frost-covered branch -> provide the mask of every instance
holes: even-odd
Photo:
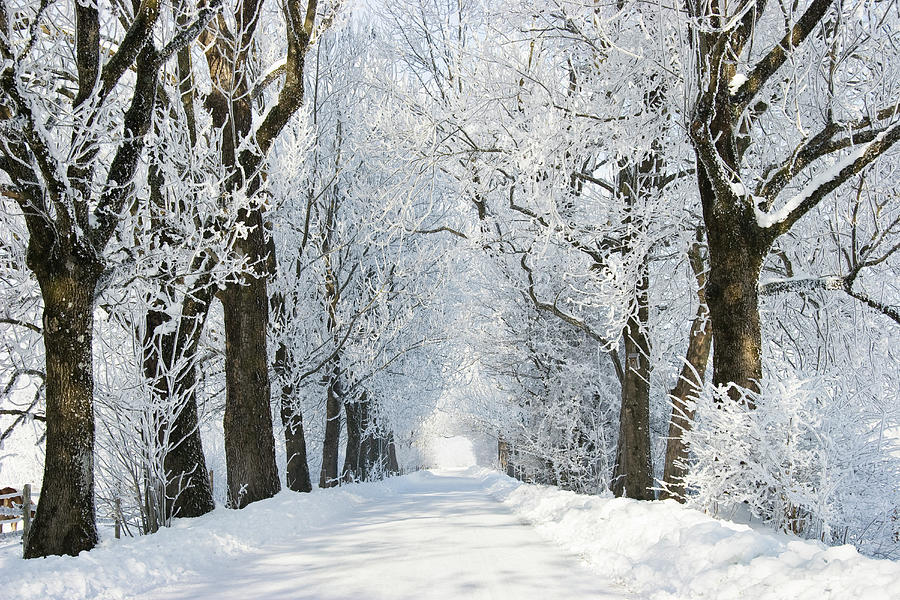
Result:
[[[798,193],[786,201],[782,207],[773,213],[766,212],[758,206],[754,207],[759,227],[771,228],[776,236],[786,232],[803,216],[824,198],[860,172],[866,167],[885,153],[900,139],[900,120],[889,127],[877,134],[872,141],[855,148],[833,166],[816,176]]]
[[[750,73],[743,82],[734,92],[735,105],[733,111],[733,118],[737,119],[751,103],[766,83],[784,64],[790,57],[796,47],[800,46],[816,28],[830,7],[835,4],[835,0],[813,0],[801,16],[775,46],[755,65]],[[761,17],[762,9],[756,16]]]
[[[519,262],[527,277],[527,290],[528,296],[535,307],[539,310],[552,314],[567,324],[584,333],[590,338],[600,343],[610,356],[620,383],[624,380],[624,371],[616,349],[612,344],[601,335],[594,331],[586,322],[566,313],[559,308],[556,302],[551,304],[539,300],[535,291],[535,286],[532,268],[527,265],[527,253],[523,253]]]

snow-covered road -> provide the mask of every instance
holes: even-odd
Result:
[[[475,471],[426,471],[378,482],[299,494],[287,491],[238,511],[219,508],[202,518],[181,520],[153,535],[117,540],[105,538],[98,548],[78,556],[23,561],[20,548],[8,545],[0,550],[0,596],[29,600],[165,600],[186,599],[247,600],[343,599],[362,600],[522,599],[611,600],[631,597],[607,578],[590,571],[581,559],[546,539],[490,493],[500,477]]]
[[[569,555],[539,536],[532,527],[519,521],[511,511],[487,493],[481,480],[448,472],[417,476],[415,484],[402,486],[396,497],[371,499],[356,505],[346,518],[292,536],[248,555],[226,559],[207,572],[139,596],[148,600],[207,598],[245,600],[249,598],[330,600],[335,599],[540,599],[598,600],[628,597],[585,568],[576,556]]]
[[[220,508],[198,519],[181,519],[153,535],[117,540],[106,537],[98,547],[77,557],[55,557],[24,561],[18,544],[0,539],[0,597],[24,600],[165,600],[188,599],[241,600],[347,599],[360,600],[578,599],[719,600],[900,600],[900,561],[867,559],[850,546],[835,547],[716,519],[671,501],[652,502],[584,495],[518,482],[491,470],[472,468],[466,471],[423,471],[381,482],[352,485],[305,494],[286,491],[238,511]]]

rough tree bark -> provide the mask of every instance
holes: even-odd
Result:
[[[397,455],[395,440],[392,432],[387,435],[387,466],[388,472],[392,475],[400,475],[400,467]]]
[[[220,294],[224,310],[226,355],[225,360],[226,386],[226,405],[224,418],[225,444],[230,506],[241,508],[252,502],[272,496],[281,489],[275,459],[274,437],[270,406],[270,388],[267,351],[268,301],[265,279],[260,277],[246,277],[242,285],[228,285]],[[263,234],[260,227],[249,235],[258,243]]]
[[[673,499],[684,503],[685,491],[683,479],[687,472],[688,449],[683,439],[684,433],[690,431],[693,421],[693,411],[689,406],[689,397],[702,385],[707,366],[712,338],[712,334],[709,313],[706,303],[706,271],[699,242],[692,246],[688,253],[690,264],[698,285],[698,309],[692,323],[684,365],[675,386],[669,395],[673,406],[670,421],[664,466],[663,489],[660,494],[660,499]]]
[[[702,163],[698,167],[699,186],[707,234],[710,264],[706,295],[715,345],[713,367],[713,382],[717,385],[735,384],[750,391],[759,391],[758,385],[762,378],[761,327],[758,305],[758,278],[763,261],[774,239],[770,234],[757,226],[752,210],[737,203],[726,209],[720,206]],[[741,393],[735,388],[730,393],[736,400]]]
[[[336,361],[329,373],[326,394],[326,416],[325,433],[323,444],[322,462],[319,480],[319,488],[333,487],[339,485],[340,481],[338,469],[339,451],[341,424],[341,411],[343,402],[341,390],[339,365]]]
[[[35,519],[25,542],[24,558],[61,554],[76,555],[95,546],[98,540],[95,521],[93,460],[94,438],[92,347],[94,295],[102,267],[96,256],[72,254],[64,263],[64,270],[49,269],[43,260],[34,266],[44,301],[44,338],[46,361],[46,410],[47,418],[46,455],[42,488]]]
[[[649,318],[648,288],[649,282],[645,264],[643,265],[636,290],[636,308],[629,317],[623,331],[625,359],[621,396],[620,425],[617,453],[617,462],[611,488],[615,495],[644,500],[654,500],[649,425],[649,376],[650,372],[649,355],[650,348],[646,330]]]
[[[261,208],[240,208],[239,219],[248,229],[248,235],[236,243],[236,250],[248,258],[255,272],[227,285],[218,295],[224,309],[226,397],[224,425],[228,499],[229,507],[241,508],[252,502],[270,497],[279,491],[280,487],[275,461],[274,440],[270,408],[270,391],[266,339],[268,323],[267,261],[268,250],[262,225]],[[205,100],[215,127],[223,129],[221,160],[229,175],[226,184],[226,194],[244,192],[251,198],[259,187],[257,170],[263,160],[258,157],[245,166],[239,159],[238,148],[242,140],[249,135],[253,116],[253,110],[246,70],[260,8],[259,4],[248,1],[237,5],[236,22],[244,26],[235,34],[229,33],[223,16],[218,19],[219,35],[214,37],[210,31],[203,36],[209,37],[206,56],[215,89]],[[228,39],[240,39],[239,50],[235,56],[233,43]]]
[[[160,8],[154,1],[142,4],[115,54],[104,64],[100,59],[100,15],[97,6],[77,5],[75,59],[72,71],[79,88],[72,102],[73,110],[84,110],[88,125],[97,116],[87,107],[104,105],[123,74],[134,66],[135,76],[132,95],[124,115],[122,139],[113,148],[101,192],[92,188],[99,149],[95,143],[84,147],[67,166],[59,163],[42,116],[34,114],[35,105],[20,85],[23,66],[15,64],[22,56],[9,47],[10,35],[5,4],[1,6],[0,56],[5,60],[0,76],[0,120],[19,120],[0,149],[0,167],[10,178],[29,231],[27,265],[36,275],[44,302],[44,337],[46,364],[47,435],[44,480],[35,519],[24,545],[25,558],[59,554],[75,554],[93,547],[97,541],[94,500],[93,457],[94,438],[92,344],[94,303],[104,269],[103,253],[118,224],[118,217],[132,194],[131,186],[153,116],[159,72],[170,55],[197,32],[182,31],[177,39],[159,51],[150,41]],[[202,28],[215,11],[215,1],[202,11],[196,27]],[[30,35],[43,35],[43,29],[32,28]],[[71,132],[74,141],[81,132]]]
[[[511,476],[510,445],[502,434],[498,436],[498,465],[501,471]]]
[[[310,474],[308,465],[302,415],[299,411],[292,411],[287,415],[282,411],[282,422],[285,428],[285,443],[287,455],[286,477],[288,488],[294,491],[303,492],[310,492],[312,488]]]
[[[295,364],[290,350],[285,340],[280,339],[275,355],[274,370],[280,382],[280,416],[284,432],[286,459],[286,482],[289,489],[300,492],[310,492],[312,488],[308,462],[302,412],[298,400],[293,375]],[[277,324],[278,331],[283,332],[289,329],[288,321],[294,317],[288,314],[284,296],[281,292],[273,294],[271,301],[272,314]],[[299,274],[301,262],[298,256],[295,266]],[[270,250],[274,256],[274,248]]]

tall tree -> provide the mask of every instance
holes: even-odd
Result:
[[[154,404],[173,407],[172,414],[159,420],[159,436],[167,449],[163,457],[164,521],[174,516],[195,517],[211,511],[215,506],[200,434],[196,388],[198,384],[197,357],[201,335],[213,300],[215,253],[194,245],[189,265],[180,265],[172,254],[181,241],[214,238],[209,233],[211,227],[195,214],[188,227],[195,228],[195,235],[185,235],[171,226],[172,214],[184,217],[198,204],[195,191],[176,186],[175,192],[188,197],[168,199],[165,176],[161,164],[167,151],[184,159],[184,154],[196,151],[198,141],[191,94],[190,45],[179,51],[176,72],[183,85],[179,89],[184,119],[173,118],[174,123],[187,125],[187,135],[180,136],[181,148],[162,143],[150,162],[148,181],[150,192],[151,229],[155,232],[150,243],[151,252],[164,255],[151,279],[156,283],[148,290],[152,299],[145,314],[142,366]],[[197,276],[183,293],[178,316],[171,315],[173,305],[179,304],[176,283],[185,279],[178,267],[185,267],[187,272]],[[190,180],[194,174],[180,164],[173,175]],[[219,256],[226,252],[226,248],[217,248]]]
[[[265,203],[260,193],[264,185],[266,157],[283,128],[302,106],[304,95],[304,73],[305,55],[312,41],[318,10],[318,0],[289,0],[283,7],[285,53],[284,64],[264,74],[258,84],[252,78],[257,69],[255,49],[262,31],[259,26],[264,14],[263,0],[237,0],[231,7],[228,19],[223,14],[201,38],[213,87],[205,102],[212,117],[213,126],[221,132],[221,163],[227,175],[224,203],[229,204],[246,198],[249,202],[238,209],[239,224],[247,233],[236,247],[253,265],[256,272],[226,286],[219,296],[224,307],[226,340],[226,378],[225,441],[230,505],[239,509],[251,502],[272,496],[281,488],[276,467],[270,403],[270,385],[266,335],[269,322],[268,276],[274,272],[264,219]],[[262,105],[255,99],[266,98],[265,88],[279,78],[284,82],[273,102]]]
[[[712,342],[712,335],[706,299],[706,262],[703,256],[703,247],[699,239],[691,247],[688,253],[689,262],[697,283],[697,295],[698,307],[692,321],[684,363],[675,385],[669,394],[672,405],[672,411],[670,416],[663,471],[663,489],[660,494],[661,499],[672,498],[682,503],[685,499],[685,487],[683,481],[686,474],[689,458],[689,450],[684,438],[686,433],[692,429],[694,415],[691,398],[702,389]],[[701,237],[699,228],[696,236]]]
[[[106,268],[104,253],[131,198],[147,131],[152,123],[160,73],[170,57],[197,35],[216,12],[215,1],[201,10],[196,20],[182,29],[164,47],[158,48],[154,39],[162,7],[150,0],[139,5],[115,44],[101,34],[101,22],[112,18],[113,8],[96,4],[64,6],[41,3],[11,13],[5,2],[0,5],[0,53],[5,61],[0,77],[0,118],[6,123],[0,166],[9,178],[29,231],[27,263],[38,280],[44,304],[43,331],[46,365],[47,435],[44,480],[36,517],[24,546],[25,557],[78,553],[96,545],[93,460],[94,438],[92,346],[94,305]],[[74,56],[60,44],[68,36],[58,25],[72,21],[76,30]],[[113,139],[112,154],[100,150]],[[55,68],[61,67],[66,76],[61,79]]]
[[[895,53],[884,49],[885,42],[896,37],[896,20],[888,15],[889,8],[883,5],[815,0],[787,9],[752,0],[729,4],[715,0],[711,2],[687,2],[697,90],[688,130],[697,158],[697,176],[709,249],[710,271],[706,290],[714,339],[713,380],[716,385],[736,384],[729,394],[737,400],[743,388],[758,392],[763,373],[758,281],[761,268],[775,241],[822,201],[888,151],[900,138],[900,107],[897,103],[898,81],[884,78]],[[807,68],[803,74],[796,71],[803,65],[825,65],[824,69]],[[781,10],[786,10],[780,20],[768,18]],[[806,85],[807,76],[817,85]]]

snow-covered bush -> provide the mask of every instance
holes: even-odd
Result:
[[[891,513],[898,497],[900,462],[896,455],[897,444],[883,434],[888,424],[886,415],[866,411],[823,379],[789,379],[765,382],[760,393],[741,389],[741,402],[732,401],[727,388],[707,385],[695,400],[697,420],[695,428],[686,434],[693,461],[685,481],[690,503],[708,512],[730,517],[745,511],[780,530],[833,543],[851,541],[875,554],[891,553],[878,545],[895,534],[889,530]]]

